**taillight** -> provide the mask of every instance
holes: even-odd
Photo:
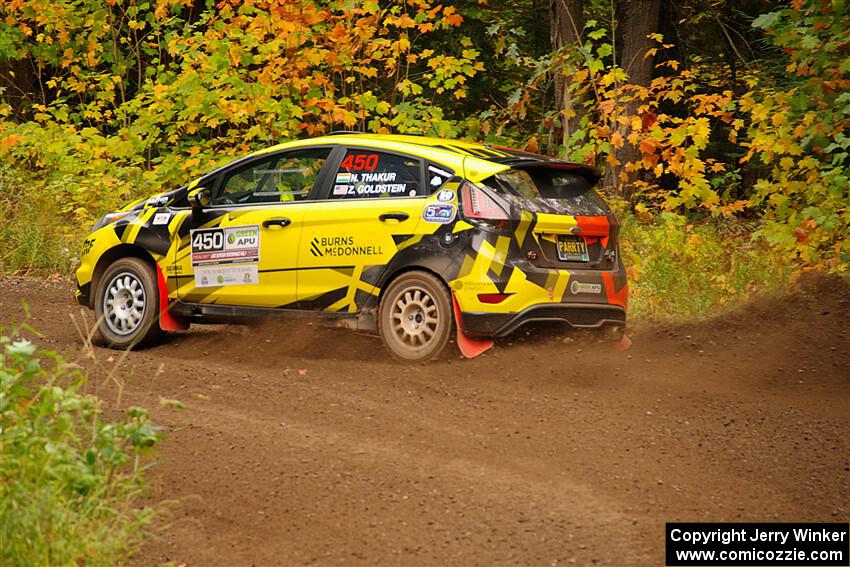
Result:
[[[465,220],[478,227],[487,230],[501,232],[509,230],[510,226],[510,218],[507,212],[499,202],[485,191],[469,182],[465,182],[461,188],[462,213]]]

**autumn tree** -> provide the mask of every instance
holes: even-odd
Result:
[[[581,113],[581,100],[576,94],[576,88],[572,85],[574,74],[570,66],[566,64],[567,59],[562,57],[564,51],[579,42],[584,25],[584,0],[550,0],[549,6],[550,28],[550,38],[553,52],[557,53],[554,80],[555,104],[560,114],[560,130],[553,129],[549,139],[550,147],[567,146],[570,138],[579,128]]]
[[[651,80],[654,66],[653,48],[657,43],[649,36],[658,32],[661,0],[617,0],[615,6],[615,24],[614,33],[618,56],[615,60],[626,72],[629,82],[641,86],[648,86]],[[637,102],[624,105],[624,116],[613,126],[621,135],[617,138],[624,140],[623,144],[614,148],[613,159],[609,160],[606,170],[606,182],[615,189],[618,194],[628,199],[633,195],[632,183],[636,178],[636,170],[627,166],[639,160],[640,152],[637,146],[627,140],[631,117],[637,114]]]

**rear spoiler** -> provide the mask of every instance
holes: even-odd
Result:
[[[572,171],[581,175],[593,186],[597,184],[603,175],[595,168],[589,165],[570,162],[559,160],[517,160],[516,162],[506,163],[504,164],[516,169],[547,168]]]

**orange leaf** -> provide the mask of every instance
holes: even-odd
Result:
[[[22,139],[20,136],[14,134],[0,140],[0,147],[1,145],[5,151]]]
[[[611,136],[611,143],[615,148],[619,148],[623,146],[623,138],[621,134],[616,130]]]
[[[598,103],[598,107],[603,113],[608,114],[612,113],[614,109],[615,103],[614,99],[609,99]]]
[[[642,153],[646,155],[654,154],[657,146],[655,140],[651,138],[645,138],[640,141],[639,146]]]
[[[455,14],[450,16],[445,17],[444,20],[450,25],[455,27],[460,26],[463,21],[463,17],[459,14]]]
[[[415,22],[410,16],[405,13],[400,16],[396,21],[396,25],[400,28],[406,29],[411,28],[416,26]]]

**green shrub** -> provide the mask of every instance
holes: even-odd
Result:
[[[0,165],[0,273],[8,273],[20,270],[41,273],[69,273],[73,264],[78,242],[84,228],[89,228],[90,224],[82,225],[71,223],[61,216],[59,209],[46,191],[18,168],[13,168],[7,165]],[[72,237],[78,240],[71,244]]]
[[[136,548],[154,512],[148,507],[138,507],[137,500],[144,488],[141,458],[143,451],[158,441],[158,434],[144,409],[129,408],[126,418],[114,421],[105,420],[99,399],[83,393],[86,376],[53,352],[37,349],[33,343],[12,334],[0,336],[0,511],[0,563],[5,567],[32,565],[113,565],[125,561]]]
[[[749,230],[738,221],[690,223],[684,215],[666,212],[651,220],[643,221],[630,214],[621,215],[622,226],[621,235],[622,249],[629,274],[630,292],[630,318],[641,320],[675,319],[713,315],[723,308],[740,304],[754,294],[780,292],[788,286],[793,274],[794,262],[761,239],[753,239]]]

